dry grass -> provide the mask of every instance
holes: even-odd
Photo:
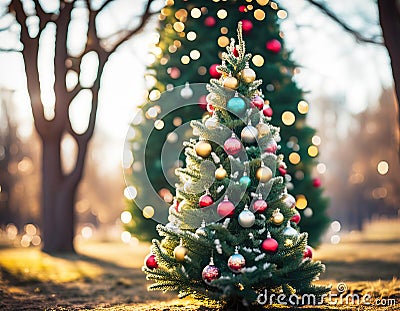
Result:
[[[148,244],[141,244],[134,248],[119,243],[111,244],[92,243],[78,245],[79,255],[53,256],[41,253],[39,249],[9,248],[0,249],[0,310],[105,310],[110,311],[125,310],[152,311],[198,310],[221,310],[220,306],[212,305],[205,306],[204,302],[194,301],[190,299],[177,300],[174,295],[147,291],[147,283],[141,269],[143,259],[148,252]],[[305,306],[301,308],[290,308],[290,310],[349,310],[353,311],[392,310],[400,311],[400,282],[396,278],[400,273],[400,223],[382,222],[368,227],[364,234],[351,234],[338,245],[324,245],[315,252],[314,259],[320,259],[328,266],[319,283],[332,283],[334,290],[338,282],[345,282],[348,288],[345,294],[369,294],[378,299],[397,298],[397,305],[386,307],[344,304],[334,305],[325,304],[317,307]],[[289,310],[286,306],[273,305],[272,309]]]

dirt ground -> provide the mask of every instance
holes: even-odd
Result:
[[[92,243],[78,243],[77,248],[79,255],[68,255],[52,256],[41,253],[38,248],[9,248],[5,247],[0,249],[0,310],[105,310],[109,311],[124,310],[154,310],[172,311],[179,310],[219,310],[218,306],[205,306],[190,299],[178,300],[175,295],[147,291],[148,282],[141,270],[143,259],[148,252],[149,245],[144,243],[134,247],[120,243]],[[314,259],[322,260],[328,269],[319,282],[332,284],[334,291],[338,283],[345,283],[350,293],[370,293],[390,306],[343,304],[314,307],[293,308],[289,310],[400,310],[400,281],[396,279],[400,274],[400,221],[385,221],[368,226],[362,234],[356,233],[348,234],[338,245],[324,244],[315,252]],[[274,305],[272,309],[285,309],[284,307]]]

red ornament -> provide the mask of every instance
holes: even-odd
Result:
[[[153,254],[150,254],[146,256],[144,261],[147,268],[152,269],[158,268],[158,264],[156,258],[157,257]]]
[[[242,29],[244,34],[246,34],[250,33],[253,28],[253,23],[249,20],[245,19],[243,20],[242,21]]]
[[[207,111],[211,113],[213,113],[215,109],[214,108],[212,104],[208,103],[207,106]]]
[[[198,103],[199,105],[202,110],[207,110],[207,106],[206,95],[203,95],[199,98]]]
[[[268,143],[265,149],[265,152],[269,153],[273,153],[275,154],[277,150],[278,147],[276,142],[277,141],[273,140],[272,141]]]
[[[279,53],[281,50],[281,42],[276,39],[272,39],[266,43],[266,46],[267,50],[273,53]]]
[[[205,26],[210,27],[214,27],[216,24],[217,23],[215,18],[211,16],[209,16],[205,18],[204,22]]]
[[[225,152],[229,155],[234,155],[238,154],[241,150],[242,149],[242,145],[241,141],[234,137],[230,137],[232,138],[227,139],[224,144],[224,148]]]
[[[246,6],[242,5],[240,6],[239,7],[239,12],[243,13],[244,12],[246,11]]]
[[[304,259],[309,258],[311,259],[313,254],[313,249],[309,246],[307,245],[303,254],[303,257]]]
[[[212,264],[210,264],[205,267],[204,268],[202,272],[202,279],[203,279],[205,283],[209,284],[212,281],[219,278],[221,276],[221,272],[219,268],[216,266]]]
[[[321,185],[322,184],[320,179],[318,178],[314,178],[312,182],[312,183],[315,188],[319,188]]]
[[[206,207],[210,205],[214,202],[212,198],[209,194],[206,194],[202,195],[199,199],[199,206],[202,208]]]
[[[261,199],[257,199],[253,204],[252,208],[254,212],[259,213],[263,213],[268,207],[267,202]]]
[[[296,213],[296,214],[292,216],[291,221],[297,224],[300,222],[301,218],[300,214],[298,213]]]
[[[260,96],[256,96],[252,99],[251,103],[252,107],[255,107],[259,109],[260,110],[262,110],[264,106],[264,102],[263,98],[260,97]]]
[[[239,53],[237,49],[236,48],[235,46],[233,50],[233,55],[236,57],[240,56],[239,55]]]
[[[272,117],[273,113],[273,111],[271,107],[267,105],[266,104],[263,110],[263,112],[264,116],[268,117]]]
[[[264,251],[270,253],[275,253],[277,251],[278,247],[278,242],[274,239],[270,237],[263,241],[261,246]]]
[[[174,202],[174,204],[173,205],[176,211],[176,212],[180,212],[179,206],[180,202],[179,201],[175,199]]]
[[[279,167],[278,170],[281,175],[281,176],[285,176],[287,172],[286,169],[282,168],[284,167]]]
[[[225,196],[224,200],[218,204],[217,209],[217,213],[222,217],[231,217],[234,215],[235,207],[232,202],[229,201],[227,196]]]
[[[221,76],[221,72],[220,74],[217,70],[217,66],[219,66],[219,64],[214,64],[210,66],[209,71],[211,77],[217,79],[219,79]]]

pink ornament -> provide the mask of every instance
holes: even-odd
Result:
[[[264,101],[260,96],[256,96],[252,99],[251,104],[252,105],[250,106],[255,107],[260,110],[262,110],[264,106]]]
[[[221,76],[221,72],[220,74],[217,70],[217,66],[219,66],[219,64],[214,64],[210,66],[209,71],[211,77],[217,79],[219,79]]]
[[[273,111],[271,107],[267,105],[265,105],[263,111],[264,116],[268,117],[272,117],[273,113]]]
[[[207,194],[202,195],[199,199],[199,206],[202,208],[206,207],[210,205],[214,202],[211,196]]]
[[[216,19],[214,17],[210,16],[209,16],[205,18],[204,22],[205,26],[210,27],[214,27],[216,24]]]
[[[286,169],[282,168],[284,167],[279,167],[278,170],[281,175],[281,176],[285,176],[287,172]]]
[[[275,154],[277,150],[277,144],[275,140],[272,140],[272,141],[268,143],[265,149],[265,152],[269,153],[273,153]]]
[[[147,268],[152,269],[158,268],[158,264],[156,258],[157,257],[153,254],[150,254],[146,256],[144,261]]]
[[[269,237],[263,241],[261,246],[264,251],[270,253],[275,253],[277,251],[278,247],[278,242],[274,239]]]
[[[267,50],[273,53],[279,53],[281,50],[281,42],[276,39],[272,39],[266,43],[266,46]]]
[[[199,105],[202,110],[206,110],[207,108],[207,106],[206,95],[203,95],[199,98],[198,103]]]
[[[235,207],[233,203],[229,201],[227,196],[225,196],[224,200],[218,204],[217,208],[217,212],[219,216],[224,217],[231,217],[234,215]]]
[[[307,245],[303,254],[303,257],[304,259],[309,258],[311,259],[313,255],[313,249],[311,247]]]
[[[240,140],[235,137],[230,137],[232,138],[227,139],[224,144],[224,148],[225,152],[229,155],[234,155],[238,154],[241,150],[242,148],[242,144]]]
[[[214,280],[219,278],[221,276],[221,272],[219,268],[216,266],[212,264],[210,264],[205,267],[204,268],[202,272],[202,278],[204,281],[207,284]]]
[[[259,213],[263,213],[268,207],[267,202],[261,199],[257,199],[253,204],[252,208],[254,212]]]
[[[313,186],[313,187],[318,188],[320,187],[322,183],[320,179],[318,178],[314,178],[312,182]]]
[[[253,28],[253,23],[249,20],[246,19],[242,20],[242,29],[244,34],[249,34]]]
[[[301,218],[300,214],[298,213],[296,213],[296,214],[292,216],[291,221],[297,224],[300,222]]]

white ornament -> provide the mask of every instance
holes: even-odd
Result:
[[[252,226],[255,222],[255,215],[250,211],[249,211],[247,206],[246,206],[243,211],[239,214],[238,219],[238,221],[241,226],[245,228],[248,228]]]
[[[187,99],[191,98],[193,95],[193,90],[190,88],[189,83],[190,82],[186,82],[185,85],[185,87],[181,90],[180,95],[183,97],[181,98]]]

